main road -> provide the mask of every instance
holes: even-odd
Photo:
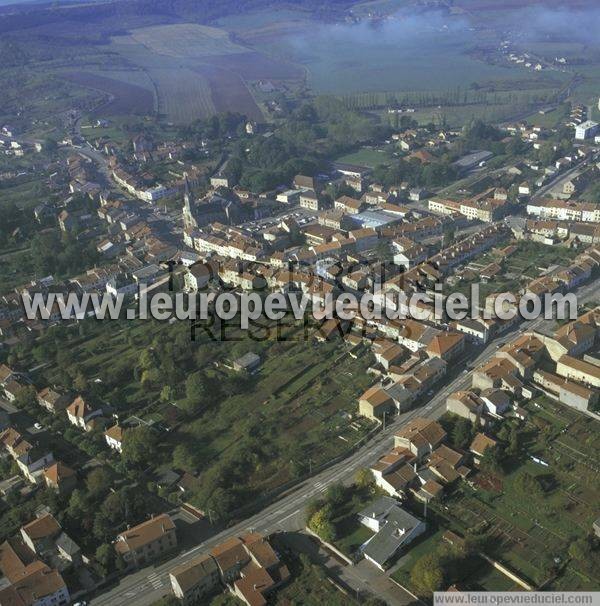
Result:
[[[114,606],[119,605],[148,606],[170,592],[169,572],[176,566],[189,560],[232,536],[239,535],[251,529],[266,534],[278,531],[292,531],[304,528],[304,507],[309,500],[320,495],[332,484],[338,482],[350,483],[358,469],[369,465],[393,447],[393,435],[404,425],[413,418],[421,416],[437,419],[444,414],[446,398],[453,392],[470,388],[472,381],[473,368],[490,359],[501,344],[509,340],[511,333],[504,333],[489,343],[458,376],[444,386],[423,406],[399,415],[359,450],[301,484],[297,488],[249,518],[215,535],[207,540],[163,563],[136,571],[121,579],[118,585],[91,599],[91,606]],[[580,304],[597,297],[600,278],[575,290]],[[513,330],[522,332],[539,328],[547,321],[542,318],[523,322]],[[407,594],[405,604],[411,603],[411,597]]]

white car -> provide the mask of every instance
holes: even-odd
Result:
[[[34,423],[34,427],[36,430],[40,430],[44,428],[43,427],[39,422],[35,422],[37,423]]]

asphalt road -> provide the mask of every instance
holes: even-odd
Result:
[[[369,465],[393,447],[393,435],[411,419],[420,416],[436,419],[444,414],[446,397],[454,391],[466,389],[471,386],[473,370],[465,369],[437,392],[430,400],[421,407],[398,416],[360,450],[301,484],[293,491],[251,517],[225,530],[185,552],[161,564],[144,568],[125,577],[115,586],[89,601],[94,606],[110,606],[124,604],[136,606],[149,605],[171,591],[168,574],[175,566],[187,561],[230,537],[251,530],[267,534],[277,531],[294,531],[304,528],[304,507],[309,500],[322,493],[332,484],[338,482],[350,483],[358,469]],[[547,320],[539,319],[524,322],[511,332],[505,333],[492,341],[468,365],[474,367],[490,359],[501,344],[510,339],[516,331],[532,330],[541,327]],[[575,290],[580,304],[598,298],[599,278]],[[350,581],[354,589],[372,591],[374,583],[367,583],[361,574],[351,575]],[[393,603],[401,605],[410,603],[413,599],[406,593],[406,600],[399,599]]]

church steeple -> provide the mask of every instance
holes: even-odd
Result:
[[[183,217],[184,229],[194,228],[197,227],[197,223],[194,217],[193,210],[193,199],[187,173],[184,173],[184,196]]]
[[[190,213],[191,213],[192,195],[187,173],[184,173],[184,209]]]

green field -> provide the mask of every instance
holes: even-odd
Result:
[[[247,49],[231,41],[227,32],[221,29],[189,23],[165,25],[135,29],[130,36],[137,42],[148,48],[152,52],[178,58],[204,58],[211,55],[218,55],[232,53],[247,52]]]
[[[357,151],[337,158],[335,161],[345,163],[354,164],[371,168],[374,168],[379,165],[391,163],[390,162],[392,158],[389,148],[363,148]]]

